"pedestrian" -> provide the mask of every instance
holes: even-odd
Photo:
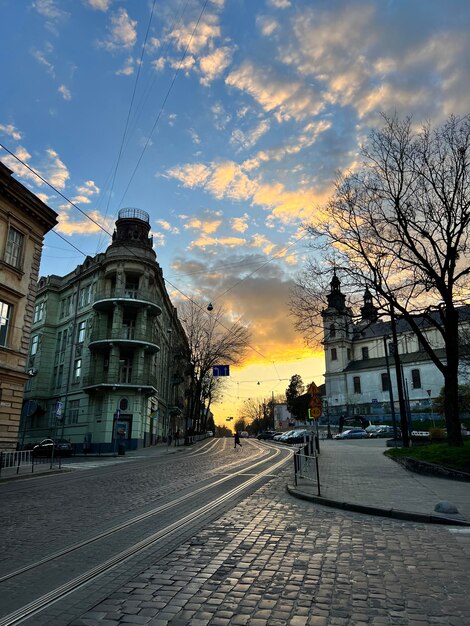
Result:
[[[175,446],[179,446],[179,442],[180,436],[179,430],[176,430],[175,435]]]
[[[168,433],[167,441],[167,445],[171,447],[172,437],[171,433]]]
[[[234,437],[234,447],[236,450],[237,445],[241,447],[242,447],[242,445],[240,441],[240,436],[238,432],[235,432]]]

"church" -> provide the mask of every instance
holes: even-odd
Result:
[[[391,397],[393,397],[395,412],[399,415],[395,362],[393,356],[392,331],[391,322],[378,319],[377,310],[373,303],[372,295],[366,288],[360,319],[355,322],[351,308],[346,305],[346,297],[341,291],[341,283],[335,272],[330,285],[330,292],[327,296],[327,307],[322,312],[325,361],[325,378],[324,417],[327,411],[332,423],[336,423],[342,415],[350,416],[359,415],[368,417],[372,422],[391,421]],[[443,376],[421,346],[416,335],[405,320],[398,318],[396,324],[398,349],[403,375],[405,397],[413,420],[421,418],[433,418],[432,408],[433,402],[439,395],[444,384]],[[423,320],[422,326],[430,343],[444,354],[443,343],[438,331]],[[461,324],[470,325],[470,305],[459,308]],[[390,371],[388,376],[387,363]],[[390,395],[390,380],[392,388]]]

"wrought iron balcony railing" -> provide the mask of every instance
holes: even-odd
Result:
[[[159,333],[153,328],[142,330],[127,326],[123,326],[118,328],[99,328],[93,329],[90,338],[89,347],[93,349],[93,344],[113,342],[115,343],[140,344],[144,343],[150,347],[153,346],[156,352],[160,349],[159,338]]]

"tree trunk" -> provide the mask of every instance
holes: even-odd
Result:
[[[444,411],[447,430],[447,438],[449,446],[463,446],[463,440],[460,423],[459,410],[458,381],[459,354],[458,313],[453,308],[447,308],[446,313],[445,325],[446,327],[446,347],[447,363],[445,377]]]

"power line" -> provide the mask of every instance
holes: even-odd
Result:
[[[150,142],[153,133],[159,121],[165,106],[181,68],[186,55],[207,5],[209,0],[205,0],[198,18],[195,25],[176,70],[174,74],[161,106],[146,142],[139,157],[126,187],[118,205],[119,207],[122,203],[133,180],[138,168]]]

